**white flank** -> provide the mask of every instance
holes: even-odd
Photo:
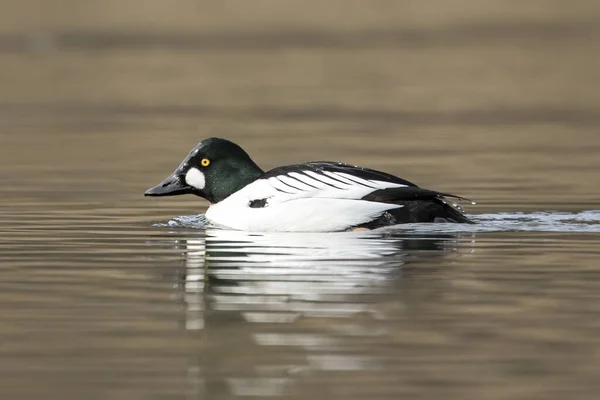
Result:
[[[200,190],[204,189],[205,185],[205,177],[204,173],[200,171],[196,168],[190,168],[185,176],[185,180],[187,184],[195,188]]]
[[[296,172],[255,181],[222,201],[211,206],[205,216],[214,224],[235,229],[258,232],[275,231],[315,232],[320,231],[339,231],[374,220],[388,210],[402,207],[402,205],[373,202],[360,199],[375,190],[407,186],[401,184],[358,178],[349,174],[332,172],[322,173],[307,171],[307,174]],[[249,206],[253,201],[267,199],[264,207],[253,208]]]
[[[386,210],[402,207],[398,205],[357,200],[317,198],[302,198],[258,208],[251,208],[246,205],[234,205],[226,200],[210,206],[206,213],[206,217],[213,223],[220,226],[247,231],[260,232],[276,231],[307,232],[341,231],[353,226],[368,222],[378,217]]]

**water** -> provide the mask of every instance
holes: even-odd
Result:
[[[412,233],[430,233],[434,232],[449,233],[466,233],[516,231],[561,232],[565,233],[570,232],[600,232],[600,210],[589,210],[580,212],[559,212],[553,211],[527,213],[521,212],[511,213],[507,212],[490,214],[468,215],[477,224],[429,224],[425,223],[413,224],[405,224],[381,228],[371,232],[376,234],[393,232]],[[203,214],[176,217],[164,223],[155,223],[157,227],[170,227],[200,229],[205,229],[208,225]]]
[[[286,2],[264,6],[177,3],[177,7],[154,1],[118,3],[91,1],[84,6],[66,1],[29,19],[30,7],[15,4],[0,14],[0,318],[0,399],[238,399],[242,398],[345,399],[595,399],[600,389],[600,251],[599,120],[598,7],[591,1],[546,4],[467,1],[437,4],[435,9],[414,3]],[[142,193],[168,175],[195,144],[209,136],[223,136],[241,144],[263,169],[310,160],[337,160],[391,172],[425,187],[476,199],[478,205],[463,204],[476,225],[424,224],[397,226],[374,231],[313,234],[236,232],[207,227],[202,217],[208,204],[194,197],[144,198]]]
[[[7,396],[24,395],[43,398],[48,392],[59,398],[75,398],[95,393],[101,398],[128,396],[167,398],[221,398],[285,396],[301,397],[329,392],[332,397],[441,396],[469,396],[473,393],[506,392],[506,382],[511,382],[511,391],[540,395],[582,393],[595,389],[600,305],[596,298],[600,288],[598,272],[599,212],[477,214],[478,226],[454,225],[413,225],[368,232],[259,234],[203,228],[201,216],[182,217],[160,222],[139,222],[137,215],[88,215],[65,210],[1,216],[6,234],[2,241],[1,319],[2,387]]]

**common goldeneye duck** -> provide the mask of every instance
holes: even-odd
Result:
[[[174,172],[161,183],[145,192],[145,196],[168,196],[186,194],[196,194],[212,203],[205,214],[206,220],[215,225],[239,230],[254,231],[289,231],[304,232],[353,230],[359,228],[371,229],[394,224],[426,222],[443,222],[472,223],[463,213],[460,207],[449,204],[445,198],[450,197],[467,200],[458,196],[420,188],[411,182],[383,172],[337,162],[319,161],[280,167],[264,172],[239,145],[227,140],[218,138],[208,138],[195,146]]]

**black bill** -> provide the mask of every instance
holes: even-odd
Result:
[[[144,194],[146,196],[172,196],[177,195],[188,194],[193,193],[193,188],[186,184],[181,182],[179,178],[174,175],[170,175],[158,185],[147,190]]]

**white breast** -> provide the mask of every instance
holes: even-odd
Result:
[[[401,205],[381,203],[361,200],[361,198],[375,190],[406,186],[395,183],[363,179],[346,173],[323,171],[318,172],[306,171],[306,173],[292,172],[255,181],[222,201],[211,206],[206,213],[206,218],[214,224],[235,229],[260,232],[271,231],[293,231],[300,232],[339,231],[374,220],[388,210],[402,207]],[[263,200],[267,203],[262,207],[254,208],[250,206],[255,200]]]

